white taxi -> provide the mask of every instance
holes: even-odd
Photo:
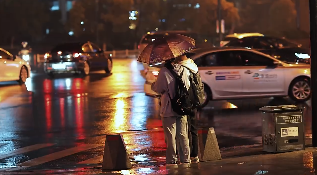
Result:
[[[205,85],[205,92],[207,96],[204,106],[208,103],[209,100],[223,100],[260,97],[279,97],[288,96],[295,101],[302,102],[309,100],[311,95],[310,78],[310,69],[309,65],[300,63],[294,64],[283,62],[268,55],[251,49],[226,47],[226,48],[197,49],[188,54],[195,62],[199,68],[202,80]],[[156,81],[156,78],[163,64],[162,64],[149,67],[146,76],[146,81],[144,86],[145,94],[151,96],[160,96],[157,94],[151,90],[151,84]]]
[[[29,64],[25,61],[19,57],[13,55],[9,52],[1,48],[0,49],[0,81],[14,81],[16,80],[20,82],[21,83],[25,83],[27,78],[30,77],[31,68]]]

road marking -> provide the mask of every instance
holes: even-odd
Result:
[[[15,155],[24,153],[36,150],[47,147],[54,145],[49,143],[48,143],[46,144],[38,144],[25,147],[14,150],[6,154],[2,155],[0,155],[0,159],[2,159]]]
[[[65,157],[73,154],[77,153],[94,148],[102,146],[103,145],[97,144],[86,144],[78,146],[72,148],[57,152],[41,157],[29,160],[25,162],[23,162],[17,165],[20,166],[25,167],[29,167],[38,165],[51,161]]]
[[[84,161],[77,163],[80,164],[97,164],[102,163],[103,159],[103,154],[102,156],[98,156],[94,158],[88,159]]]

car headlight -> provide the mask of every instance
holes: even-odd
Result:
[[[310,55],[305,53],[295,53],[296,56],[301,59],[309,59],[310,57]]]
[[[29,55],[23,55],[22,58],[23,60],[28,61],[29,61],[30,58]]]

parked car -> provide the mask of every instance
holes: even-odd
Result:
[[[240,47],[244,47],[258,50],[259,51],[270,55],[282,61],[290,63],[302,62],[303,63],[309,63],[310,57],[310,53],[309,48],[303,48],[301,44],[295,43],[284,38],[280,38],[267,36],[260,33],[243,33],[239,34],[235,33],[236,34],[231,34],[226,36],[223,41],[221,41],[220,46]]]
[[[107,54],[94,43],[88,41],[84,43],[66,43],[60,44],[55,47],[49,52],[45,54],[45,58],[44,69],[47,74],[51,76],[58,73],[80,73],[84,75],[89,75],[90,71],[99,70],[103,70],[107,73],[111,73],[113,65],[111,56]]]
[[[204,106],[208,103],[209,100],[223,100],[260,97],[279,97],[288,96],[295,101],[300,102],[304,102],[310,99],[311,94],[310,81],[310,68],[308,64],[301,63],[293,64],[288,64],[275,58],[261,52],[252,49],[228,47],[214,47],[216,48],[204,49],[195,49],[187,55],[197,64],[202,80],[205,85],[206,100]],[[151,96],[160,96],[157,94],[151,90],[151,84],[155,82],[160,70],[164,64],[161,64],[151,66],[146,76],[146,81],[144,86],[145,94]]]
[[[0,48],[0,70],[1,68],[0,75],[0,81],[14,81],[16,80],[21,83],[25,83],[28,77],[29,78],[30,77],[31,69],[30,65],[25,61],[21,58],[17,56],[11,54],[11,53],[4,49]]]

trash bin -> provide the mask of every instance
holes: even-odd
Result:
[[[279,106],[266,106],[259,109],[263,112],[262,125],[262,137],[263,151],[268,152],[285,152],[292,151],[301,150],[305,149],[305,136],[304,131],[303,112],[302,108],[300,108],[294,105],[283,105]]]

